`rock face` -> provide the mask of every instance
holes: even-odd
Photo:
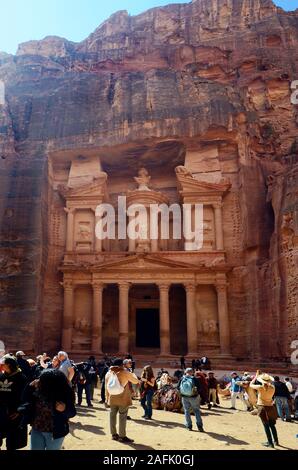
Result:
[[[0,79],[5,85],[5,103],[0,106],[0,199],[1,234],[0,243],[1,291],[0,338],[11,348],[37,352],[59,348],[63,297],[58,270],[65,248],[64,228],[61,224],[61,202],[55,187],[53,154],[63,160],[64,155],[102,152],[115,161],[123,153],[143,162],[146,151],[152,146],[152,157],[167,151],[167,142],[171,141],[185,158],[185,164],[193,173],[215,182],[222,177],[231,179],[232,188],[224,203],[224,233],[229,274],[229,310],[234,357],[257,362],[290,358],[292,341],[298,338],[297,294],[298,290],[298,215],[297,204],[298,106],[291,103],[291,82],[298,79],[298,11],[287,13],[275,6],[271,0],[196,0],[191,3],[152,9],[133,18],[124,11],[114,14],[83,42],[76,44],[56,36],[21,44],[16,56],[0,54]]]

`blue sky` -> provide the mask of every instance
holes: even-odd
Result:
[[[191,0],[105,0],[0,0],[0,51],[15,53],[19,43],[34,39],[41,39],[48,35],[55,35],[63,37],[76,42],[80,41],[87,37],[95,28],[113,13],[119,10],[127,10],[130,14],[134,15],[153,7],[164,5],[171,3],[186,3]],[[298,8],[298,0],[274,0],[276,4],[286,9],[291,10]]]

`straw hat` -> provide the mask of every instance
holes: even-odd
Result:
[[[269,383],[274,381],[274,378],[271,376],[265,373],[257,377],[257,380],[264,384],[269,384]]]

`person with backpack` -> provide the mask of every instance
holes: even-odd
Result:
[[[110,368],[105,377],[105,394],[107,403],[110,407],[110,428],[112,439],[124,443],[130,443],[134,442],[133,439],[128,438],[126,434],[127,413],[129,408],[132,404],[132,398],[129,383],[135,384],[139,383],[137,376],[123,367],[123,359],[118,358],[113,361],[113,366]],[[116,424],[118,412],[119,414],[119,434],[117,433]]]
[[[152,420],[152,401],[154,393],[157,389],[156,379],[155,379],[152,367],[148,365],[144,367],[141,376],[141,405],[144,410],[144,414],[142,417],[147,420]]]
[[[192,408],[195,415],[197,427],[199,432],[204,432],[202,419],[200,409],[200,383],[198,379],[194,377],[194,373],[192,368],[187,368],[184,375],[181,379],[178,385],[179,390],[182,398],[182,405],[183,405],[186,422],[186,428],[190,431],[192,431],[192,421],[190,413]]]

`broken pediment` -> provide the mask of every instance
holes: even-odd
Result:
[[[183,166],[176,167],[177,187],[179,192],[185,194],[189,193],[193,194],[206,195],[213,195],[222,196],[231,189],[231,182],[226,178],[222,178],[219,183],[214,183],[202,181],[197,180],[187,168]]]
[[[106,184],[107,178],[107,173],[102,172],[100,177],[94,179],[92,183],[84,184],[80,186],[73,188],[63,185],[58,186],[58,191],[62,197],[66,200],[74,200],[78,201],[84,199],[84,200],[89,199],[95,199],[97,198],[101,200],[107,197],[107,188]]]

